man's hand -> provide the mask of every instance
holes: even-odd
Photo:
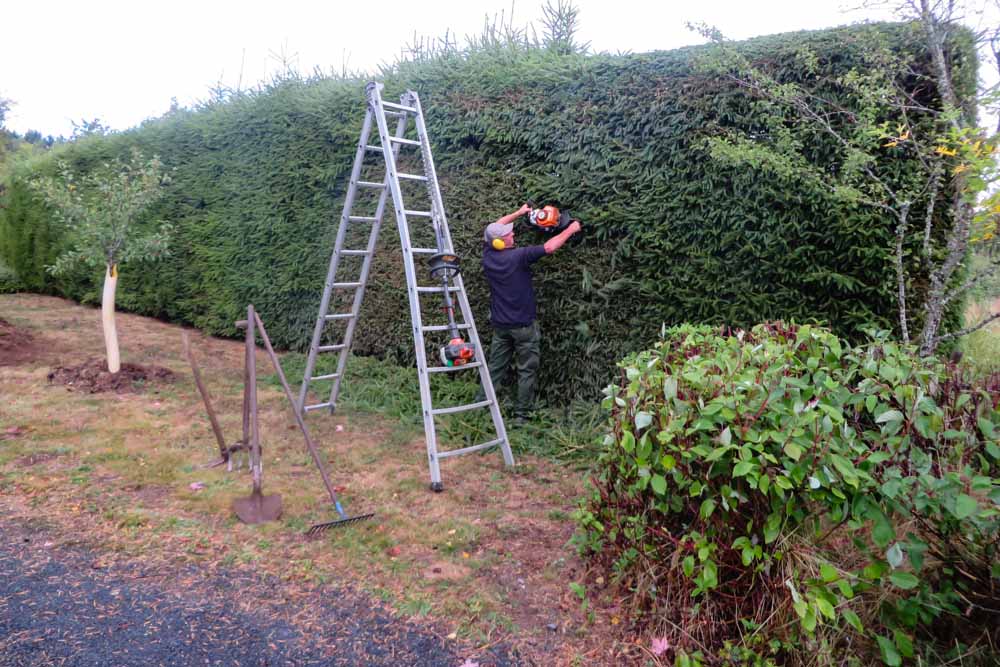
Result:
[[[573,220],[566,228],[544,243],[544,248],[546,253],[551,254],[560,248],[571,236],[580,231],[581,227],[579,220]]]
[[[531,207],[526,203],[525,203],[518,209],[517,214],[518,215],[523,215],[528,213],[531,211]]]

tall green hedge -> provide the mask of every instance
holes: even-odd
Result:
[[[421,95],[449,219],[484,340],[488,340],[487,291],[478,263],[483,225],[530,199],[566,206],[584,222],[584,233],[557,254],[537,264],[535,281],[543,333],[542,392],[554,403],[572,395],[595,396],[619,357],[653,342],[663,323],[700,322],[745,326],[767,319],[820,321],[851,338],[865,325],[893,326],[895,319],[891,221],[864,210],[850,210],[761,174],[713,163],[702,146],[705,134],[719,127],[753,128],[754,108],[734,85],[706,79],[691,64],[704,47],[631,55],[559,55],[543,49],[491,49],[400,64],[381,74],[388,100],[410,87]],[[84,139],[57,149],[8,177],[0,211],[0,254],[30,288],[92,302],[98,298],[100,275],[79,275],[55,284],[42,270],[66,240],[26,189],[26,178],[53,171],[56,158],[85,171],[136,146],[176,169],[169,192],[151,217],[170,220],[176,228],[172,258],[153,266],[123,266],[119,294],[122,308],[200,327],[213,334],[237,335],[231,324],[251,301],[260,310],[277,345],[297,350],[308,346],[364,109],[364,80],[290,78],[191,110],[179,110],[124,133]],[[358,353],[413,357],[395,222],[387,218],[356,341]],[[795,54],[805,44],[820,55],[821,74],[836,75],[859,63],[861,46],[879,34],[904,51],[920,48],[913,27],[884,25],[775,36],[746,42],[742,48],[772,64],[786,80],[800,80]],[[891,178],[906,173],[907,163],[899,160],[879,166]],[[836,151],[824,138],[812,136],[820,160]],[[543,242],[542,234],[522,228],[518,243]],[[913,287],[919,300],[919,273]]]

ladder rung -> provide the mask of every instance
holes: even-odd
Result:
[[[352,222],[366,222],[373,223],[379,220],[375,217],[363,216],[348,216],[348,220]]]
[[[345,256],[361,256],[368,255],[369,251],[365,250],[348,249],[342,250],[339,253]]]
[[[416,108],[406,106],[399,104],[388,102],[383,101],[382,103],[383,107],[394,110],[399,111],[415,114],[417,112]]]
[[[397,175],[400,179],[404,179],[420,181],[426,181],[428,180],[426,176],[413,174],[403,173],[398,173]]]
[[[410,215],[414,216],[425,217],[432,217],[432,213],[428,211],[410,210],[404,210],[404,214],[410,216]]]
[[[372,182],[366,181],[357,181],[357,185],[360,187],[381,189],[385,187],[385,183]]]
[[[504,440],[499,438],[488,442],[477,445],[464,448],[437,453],[438,459],[466,454],[496,446],[502,443]]]
[[[427,367],[427,373],[454,372],[466,369],[478,368],[483,365],[481,362],[473,362],[462,365],[452,366]]]
[[[335,345],[319,346],[317,349],[318,352],[325,352],[338,351],[343,349],[346,347],[345,344],[337,344]]]
[[[406,114],[402,112],[393,111],[385,110],[384,115],[388,117],[404,117]]]
[[[433,409],[430,411],[432,415],[440,415],[457,413],[489,406],[492,402],[489,400],[479,402],[445,408]]]
[[[340,375],[337,373],[333,373],[331,374],[327,374],[318,376],[314,376],[309,380],[312,381],[325,380],[334,379]]]
[[[416,289],[418,293],[443,293],[444,288],[440,286],[418,286]],[[449,286],[448,289],[449,292],[456,292],[460,291],[460,288],[456,286]]]
[[[326,402],[324,403],[314,404],[305,406],[304,410],[307,412],[316,410],[328,407],[332,407],[332,403]]]
[[[435,248],[411,248],[410,251],[411,253],[420,254],[437,254],[439,251]]]
[[[353,313],[338,313],[336,314],[327,314],[324,319],[328,321],[332,320],[349,319],[353,317]]]
[[[366,150],[374,152],[382,152],[383,150],[382,146],[372,145],[367,145],[365,146]]]
[[[332,283],[331,287],[335,289],[341,288],[344,289],[354,289],[358,288],[362,286],[362,282],[343,282],[339,283]]]
[[[428,332],[447,331],[451,329],[451,325],[435,325],[431,326],[427,326],[422,328],[423,332]],[[454,327],[460,330],[464,329],[468,329],[471,327],[467,324],[459,324]]]
[[[421,146],[419,141],[402,138],[396,137],[390,137],[390,142],[392,142],[406,145]]]

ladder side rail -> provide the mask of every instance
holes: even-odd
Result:
[[[420,143],[425,175],[428,179],[427,186],[432,206],[432,223],[435,228],[436,236],[443,241],[444,247],[439,248],[439,252],[454,252],[454,248],[447,222],[446,216],[430,145],[421,105],[418,94],[414,91],[408,90],[401,98],[401,103],[410,105],[417,110],[415,121]]]
[[[458,288],[457,295],[464,323],[468,325],[469,338],[483,363],[477,368],[485,394],[490,403],[490,411],[495,430],[500,441],[505,465],[514,466],[514,460],[503,420],[488,367],[484,361],[486,352],[482,345],[464,286],[463,276],[460,272],[452,281]],[[438,216],[435,221],[440,227],[440,234],[448,246],[439,250],[454,252],[453,245],[437,178],[428,136],[424,122],[422,108],[418,94],[414,91],[407,91],[405,97],[412,107],[417,108],[416,125],[421,145],[432,203]]]
[[[367,247],[367,254],[363,260],[360,279],[361,287],[356,290],[351,311],[351,317],[348,322],[343,341],[344,346],[339,352],[336,374],[329,395],[330,411],[335,410],[340,388],[353,342],[354,334],[367,284],[387,201],[389,196],[388,169],[383,180],[385,186],[380,194],[375,214],[376,221],[372,224],[372,228]],[[405,134],[407,123],[406,113],[398,118],[395,136],[401,137]],[[395,143],[392,147],[394,157],[399,155],[400,145]],[[371,106],[369,104],[369,113],[374,113]]]
[[[431,410],[432,404],[420,307],[420,296],[416,289],[417,280],[406,216],[393,153],[389,149],[388,133],[384,115],[376,112],[376,119],[383,143],[387,167],[387,179],[390,183],[402,247],[413,333],[426,441],[432,489],[441,490],[440,464],[437,453],[436,428]],[[382,108],[381,94],[382,84],[376,84],[372,91],[372,96],[380,113]],[[418,129],[424,125],[419,107],[414,114]]]
[[[487,352],[483,347],[479,337],[461,273],[453,279],[459,288],[457,295],[464,322],[469,327],[467,331],[471,343],[474,347],[481,363],[477,370],[486,397],[490,404],[489,408],[495,431],[499,439],[505,465],[510,466],[515,465],[504,421],[502,417],[488,365],[485,360]]]
[[[352,169],[349,187],[345,198],[333,252],[331,256],[323,294],[300,389],[298,404],[294,407],[303,415],[309,383],[313,372],[326,321],[325,317],[327,314],[332,293],[340,256],[347,230],[349,216],[353,206],[357,191],[357,182],[360,177],[368,139],[372,126],[372,113],[369,108],[365,116]]]

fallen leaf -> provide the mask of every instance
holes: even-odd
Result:
[[[458,667],[480,667],[480,663],[478,662],[472,661],[471,659],[467,659]]]
[[[338,432],[342,432],[345,430],[343,425],[339,424],[338,423],[335,427],[335,431]]]
[[[651,642],[651,652],[656,656],[660,656],[670,648],[670,641],[666,638],[653,638]]]
[[[197,491],[205,488],[205,487],[204,483],[200,482],[192,482],[189,486],[190,490],[195,491]]]

